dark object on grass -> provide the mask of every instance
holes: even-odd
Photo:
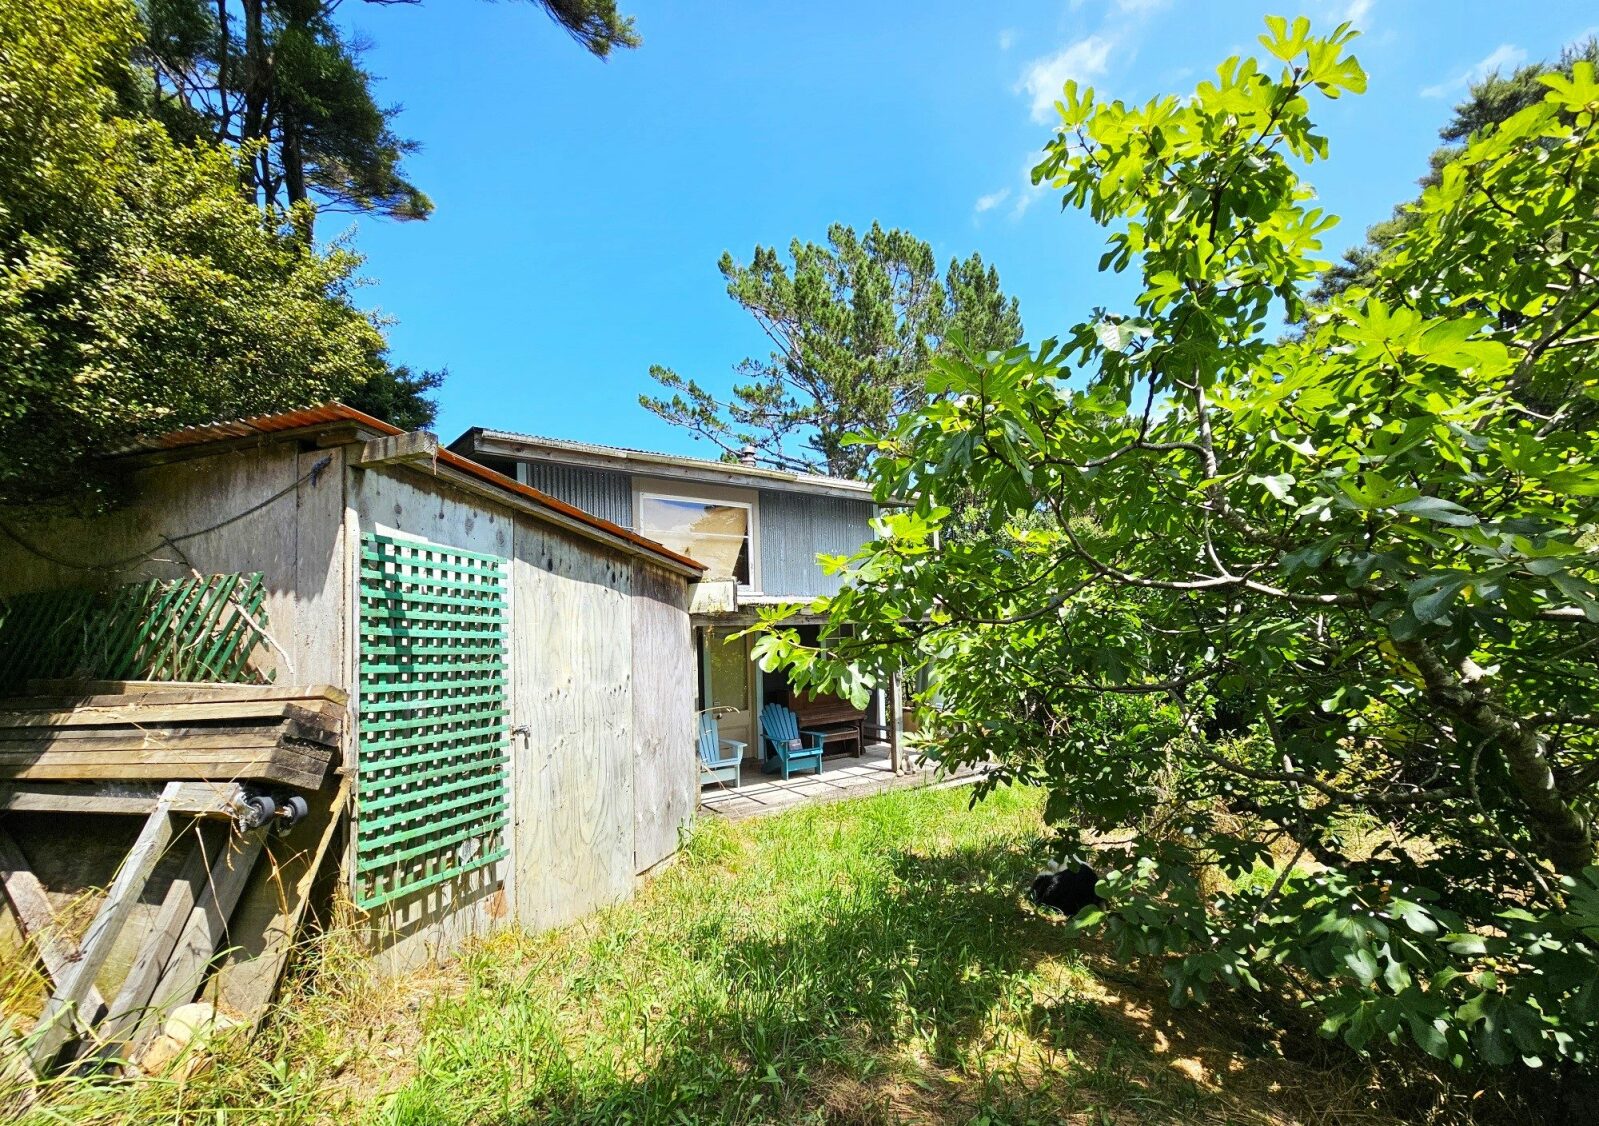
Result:
[[[1029,896],[1036,906],[1053,908],[1070,917],[1074,916],[1085,907],[1103,903],[1096,891],[1098,874],[1084,862],[1060,864],[1053,863],[1033,879]]]

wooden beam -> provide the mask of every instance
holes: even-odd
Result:
[[[328,747],[316,758],[304,753],[302,748],[280,746],[270,755],[247,757],[240,755],[207,756],[203,759],[167,755],[143,758],[131,755],[76,759],[67,755],[54,755],[35,762],[14,762],[0,755],[0,779],[36,782],[69,782],[102,780],[108,778],[149,781],[178,774],[203,783],[221,783],[234,778],[274,783],[298,789],[315,790],[321,786],[328,773],[330,755]]]
[[[0,812],[91,813],[96,814],[149,815],[160,802],[164,787],[155,783],[104,782],[87,784],[35,782],[0,782]],[[172,813],[203,817],[231,817],[242,800],[243,788],[234,782],[185,782],[173,798],[170,806]]]
[[[214,858],[226,850],[229,844],[230,827],[196,825],[191,852],[168,890],[159,913],[106,1016],[96,1028],[97,1054],[104,1059],[111,1059],[134,1033],[144,1017],[163,970],[170,959],[196,905],[204,895]]]
[[[365,442],[355,462],[358,467],[367,468],[388,464],[430,462],[436,460],[439,452],[439,443],[436,436],[425,431],[414,431],[401,434],[372,439]]]
[[[122,864],[84,938],[76,959],[66,968],[31,1035],[30,1056],[42,1071],[52,1064],[73,1031],[98,974],[174,831],[170,807],[183,785],[173,781],[167,785]]]
[[[32,941],[53,988],[57,987],[77,955],[77,950],[58,930],[53,910],[25,855],[9,833],[0,827],[0,882],[16,916],[23,937]],[[92,985],[85,995],[80,1024],[85,1025],[97,1019],[106,1003]]]
[[[212,865],[203,892],[190,911],[149,1002],[129,1056],[136,1060],[143,1054],[171,1010],[194,999],[228,930],[228,921],[261,852],[268,829],[262,828],[231,839]]]
[[[373,433],[370,428],[353,423],[349,425],[325,428],[315,435],[315,444],[320,448],[329,448],[363,442],[368,439],[364,436]]]
[[[179,703],[153,702],[146,704],[128,703],[124,699],[108,705],[72,706],[58,710],[0,709],[0,726],[17,728],[122,725],[145,727],[164,724],[217,721],[292,719],[335,726],[343,721],[345,708],[328,700],[229,700]]]
[[[5,710],[29,710],[54,707],[155,702],[181,703],[196,702],[283,700],[329,700],[343,707],[348,701],[348,693],[331,685],[259,685],[188,682],[89,680],[36,680],[28,681],[29,697],[5,701]]]

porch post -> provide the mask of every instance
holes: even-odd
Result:
[[[888,713],[886,725],[889,735],[891,771],[896,775],[901,772],[900,738],[902,725],[902,712],[899,702],[899,677],[897,673],[891,675],[886,692]]]

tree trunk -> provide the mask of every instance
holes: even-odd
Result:
[[[1573,875],[1595,862],[1595,843],[1591,824],[1564,796],[1550,764],[1544,739],[1533,729],[1495,706],[1483,684],[1465,678],[1446,664],[1424,641],[1395,642],[1395,648],[1418,669],[1432,702],[1503,755],[1516,796],[1520,800],[1545,857],[1563,874]]]
[[[240,88],[243,93],[242,119],[238,138],[241,145],[267,142],[267,106],[271,67],[265,35],[263,11],[265,0],[244,0],[244,53]],[[272,203],[269,185],[269,159],[264,148],[250,152],[241,166],[246,169],[246,187],[257,206]],[[268,193],[263,201],[262,192]]]
[[[218,123],[215,137],[219,143],[230,139],[232,111],[229,99],[229,59],[231,48],[227,0],[216,0],[217,23],[218,29],[217,84]]]

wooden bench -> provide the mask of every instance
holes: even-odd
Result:
[[[824,747],[836,742],[853,743],[856,758],[863,754],[865,739],[868,735],[885,740],[888,736],[887,728],[868,722],[865,710],[857,708],[847,700],[829,695],[814,697],[804,692],[793,692],[788,705],[797,717],[801,729],[819,731],[824,735]]]

